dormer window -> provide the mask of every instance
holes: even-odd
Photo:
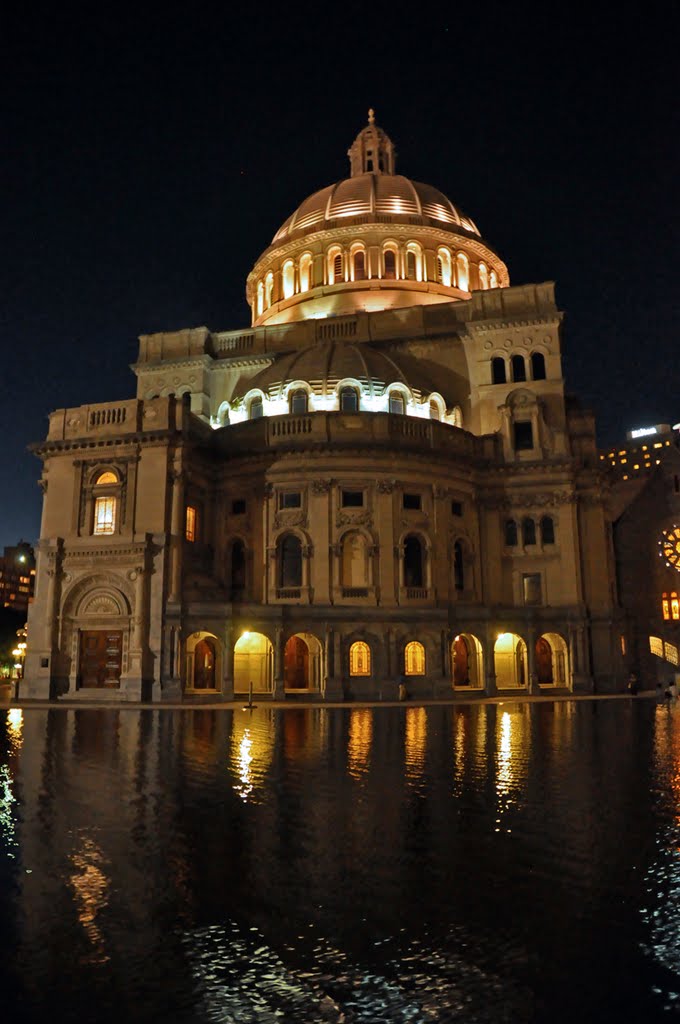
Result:
[[[399,392],[391,392],[389,396],[389,411],[391,414],[404,415],[405,411],[405,405],[404,396]]]
[[[358,411],[359,407],[359,398],[356,389],[352,387],[343,387],[340,392],[340,411],[348,413],[354,413]]]
[[[308,393],[303,389],[298,389],[292,392],[290,400],[290,412],[293,414],[306,414],[308,411]]]
[[[257,396],[250,401],[249,410],[249,419],[254,420],[263,416],[263,402],[261,397]]]

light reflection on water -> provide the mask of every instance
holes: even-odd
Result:
[[[661,1020],[678,1005],[680,970],[680,712],[645,700],[393,708],[208,710],[26,710],[0,713],[0,931],[11,954],[0,957],[0,982],[11,1022],[42,1021],[57,1004],[64,1020],[208,1022],[411,1022]]]

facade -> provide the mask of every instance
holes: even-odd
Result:
[[[412,697],[622,688],[625,671],[611,534],[592,417],[565,395],[561,361],[561,319],[551,283],[511,286],[506,265],[482,237],[476,225],[439,191],[396,174],[394,146],[371,114],[349,151],[351,176],[308,197],[281,227],[246,279],[252,326],[218,333],[203,327],[140,337],[136,399],[55,411],[46,440],[34,448],[43,463],[44,504],[38,555],[38,583],[30,620],[24,697],[116,695],[122,700],[225,699],[244,693],[326,699],[397,698],[400,680]]]

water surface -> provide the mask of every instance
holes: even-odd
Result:
[[[675,1018],[680,1001],[680,709],[645,699],[436,707],[220,710],[13,710],[0,713],[0,972],[3,1022],[34,1022],[54,1016],[73,1022],[347,1022],[492,1022],[655,1021]]]

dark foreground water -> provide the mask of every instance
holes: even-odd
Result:
[[[241,710],[36,710],[0,712],[0,1019],[4,1024],[51,1020],[125,1024],[136,1021],[337,1024],[344,1022],[649,1022],[674,1018],[680,1007],[680,710],[644,699],[422,708]]]

